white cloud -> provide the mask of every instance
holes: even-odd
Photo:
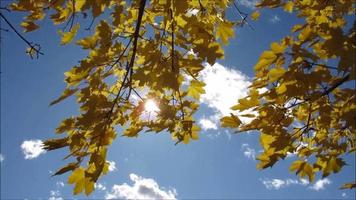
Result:
[[[210,119],[209,119],[204,118],[200,119],[198,123],[200,124],[203,130],[208,130],[210,129],[217,130],[217,127],[216,122],[215,122]]]
[[[272,18],[271,17],[269,21],[273,23],[277,23],[277,22],[281,21],[281,20],[278,15],[274,15]]]
[[[109,169],[108,167],[109,171],[116,171],[117,170],[115,161],[107,161],[109,164]]]
[[[301,180],[293,179],[284,179],[286,180],[278,179],[266,179],[261,181],[265,186],[266,188],[270,190],[275,189],[273,190],[278,190],[285,187],[292,185],[300,185],[305,186],[309,184],[309,183],[310,182],[305,179],[299,179]]]
[[[239,4],[251,9],[254,9],[256,4],[258,1],[259,0],[239,0],[237,1]]]
[[[207,119],[202,121],[200,120],[201,124],[205,123],[207,129],[209,127],[213,129],[218,126],[219,120],[222,116],[228,115],[233,112],[230,108],[237,103],[237,100],[244,97],[248,94],[248,87],[251,83],[248,77],[239,71],[234,69],[227,68],[216,62],[213,66],[206,64],[205,68],[201,71],[198,78],[206,83],[205,90],[205,94],[201,94],[200,102],[205,104],[209,107],[213,109],[216,114],[211,116]],[[249,120],[241,119],[243,122],[247,122]]]
[[[59,195],[61,195],[59,191],[57,190],[54,190],[50,191],[50,196],[48,200],[63,200],[63,198]]]
[[[323,178],[325,179],[321,179],[317,181],[311,186],[309,188],[316,191],[322,190],[326,187],[324,186],[331,184],[331,181],[327,178]]]
[[[341,196],[344,198],[348,197],[347,196],[347,195],[344,191]]]
[[[0,154],[0,160],[1,164],[5,159],[5,156],[2,154]]]
[[[141,177],[135,174],[130,174],[129,176],[131,181],[133,181],[133,185],[131,186],[126,183],[119,185],[114,185],[111,190],[111,193],[107,193],[105,197],[107,199],[176,199],[177,192],[174,188],[171,190],[166,190],[163,188],[161,189],[155,180]]]
[[[57,182],[56,183],[57,187],[64,187],[65,186],[64,182],[60,181],[59,181]]]
[[[43,146],[43,144],[41,140],[26,140],[21,144],[21,148],[25,156],[25,159],[32,159],[37,157],[41,154],[45,153],[46,151],[42,148]]]
[[[304,186],[309,184],[309,181],[306,179],[300,179],[300,181],[301,185],[305,185]]]
[[[94,186],[96,190],[98,190],[105,191],[106,189],[106,188],[103,184],[99,183],[95,183]]]
[[[251,148],[250,148],[248,144],[244,143],[245,144],[242,144],[241,148],[244,154],[247,158],[255,160],[256,154],[256,153],[255,149]]]

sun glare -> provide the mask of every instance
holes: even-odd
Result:
[[[158,107],[156,103],[152,100],[147,100],[145,103],[145,111],[149,113],[155,112],[159,112],[160,109]]]

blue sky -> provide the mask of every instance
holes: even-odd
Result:
[[[335,199],[355,199],[355,190],[338,190],[343,183],[355,180],[355,160],[353,156],[346,157],[348,164],[340,173],[321,180],[319,176],[313,184],[299,179],[293,174],[288,172],[289,163],[294,160],[293,156],[276,164],[273,168],[261,171],[257,171],[255,157],[259,151],[258,134],[254,132],[234,135],[232,130],[219,128],[217,121],[219,116],[228,113],[228,109],[238,98],[246,94],[248,84],[253,76],[253,67],[262,51],[267,48],[271,42],[277,41],[287,34],[296,20],[293,16],[279,11],[264,11],[259,21],[251,23],[253,30],[246,26],[236,29],[236,36],[225,49],[225,58],[202,72],[201,78],[207,82],[206,93],[201,99],[202,105],[196,119],[203,128],[199,140],[186,145],[182,144],[175,146],[168,133],[153,134],[144,132],[137,138],[118,137],[109,149],[108,158],[113,165],[109,174],[100,179],[95,192],[90,196],[72,196],[72,186],[66,184],[67,175],[50,177],[54,171],[65,164],[61,159],[66,155],[66,151],[62,150],[46,153],[39,148],[40,141],[54,137],[54,130],[62,119],[78,112],[78,107],[73,99],[68,99],[55,106],[49,107],[49,102],[57,98],[65,86],[63,73],[85,56],[86,52],[74,45],[60,46],[60,39],[53,25],[47,21],[40,22],[41,30],[25,35],[29,40],[42,44],[45,55],[32,61],[24,52],[25,46],[13,32],[1,32],[1,193],[1,199],[46,199],[89,198],[100,199],[117,196],[138,198],[144,195],[154,195],[150,197],[167,197],[181,199]],[[17,26],[23,17],[17,13],[5,14]],[[241,1],[244,11],[251,12],[249,1]],[[229,17],[238,17],[231,12]],[[2,28],[7,26],[1,21]]]

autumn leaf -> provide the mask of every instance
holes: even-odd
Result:
[[[205,92],[204,88],[205,84],[206,83],[200,82],[202,81],[192,80],[190,83],[190,85],[188,89],[188,94],[186,94],[196,99],[199,99],[201,94],[204,94]]]
[[[286,92],[287,90],[287,88],[285,84],[283,82],[281,85],[276,88],[277,95],[278,94],[282,94]]]
[[[241,123],[240,119],[235,115],[231,113],[230,116],[228,116],[221,118],[220,123],[221,121],[221,126],[224,127],[229,127],[234,128],[239,127],[239,126]]]
[[[356,188],[356,182],[352,182],[354,183],[347,183],[343,185],[340,189],[352,189]]]
[[[21,12],[26,15],[21,24],[27,33],[40,27],[34,23],[41,21],[49,13],[54,25],[60,25],[61,45],[69,44],[77,34],[84,37],[75,42],[88,53],[80,62],[65,73],[66,88],[60,97],[50,104],[55,104],[74,94],[79,106],[78,114],[62,121],[55,132],[64,133],[62,138],[47,139],[44,143],[44,148],[48,151],[67,147],[72,158],[83,161],[77,165],[70,163],[61,168],[58,173],[73,171],[69,181],[74,185],[74,194],[83,192],[88,195],[94,190],[93,184],[103,175],[108,172],[108,165],[105,161],[106,150],[116,137],[116,130],[122,127],[124,136],[137,137],[141,131],[158,133],[164,131],[170,132],[173,139],[180,142],[187,143],[198,138],[199,127],[195,123],[193,117],[199,108],[201,94],[205,93],[204,89],[205,83],[194,79],[185,86],[184,77],[189,76],[196,78],[205,67],[205,62],[212,64],[224,57],[223,45],[227,45],[230,38],[234,37],[234,19],[230,20],[226,12],[229,4],[228,0],[204,1],[183,1],[173,9],[174,13],[169,12],[171,4],[167,1],[160,1],[156,4],[140,0],[135,3],[124,1],[62,1],[17,1],[10,4],[10,9]],[[254,67],[255,76],[251,81],[249,96],[236,100],[231,109],[239,112],[247,110],[247,114],[230,115],[221,117],[221,126],[233,128],[242,131],[254,130],[260,133],[260,141],[263,151],[257,158],[259,170],[272,166],[286,157],[288,153],[295,153],[300,161],[294,161],[290,168],[300,177],[308,177],[311,182],[317,173],[321,173],[323,177],[340,172],[346,163],[340,158],[347,153],[355,153],[354,123],[355,103],[355,90],[347,84],[355,77],[354,60],[355,47],[354,42],[355,30],[353,26],[348,26],[347,19],[354,16],[353,8],[354,4],[349,1],[339,1],[326,5],[318,1],[277,1],[261,0],[256,6],[258,10],[250,15],[253,20],[259,19],[261,10],[276,8],[298,17],[298,24],[291,24],[291,32],[272,44],[259,57]],[[141,114],[145,111],[136,104],[143,89],[149,96],[160,101],[160,113],[153,118],[147,119]],[[93,21],[85,25],[90,32],[79,33],[80,16]],[[32,57],[38,55],[31,45],[26,52]],[[252,120],[248,123],[242,123],[239,117],[248,117]],[[186,11],[199,9],[197,13],[189,15]],[[354,188],[354,184],[348,184],[345,188]],[[79,22],[72,28],[70,24]]]
[[[25,21],[21,23],[21,25],[24,29],[25,28],[24,32],[30,32],[39,28],[40,27],[31,21]]]
[[[286,71],[284,68],[274,68],[272,69],[268,72],[269,83],[270,82],[274,82],[276,81],[284,75]]]
[[[294,12],[293,11],[293,9],[294,3],[292,1],[288,1],[284,6],[284,10],[290,13]]]
[[[251,19],[255,21],[259,19],[260,15],[260,12],[256,11],[251,14]]]
[[[220,37],[223,43],[223,44],[227,44],[229,39],[230,38],[234,36],[234,33],[233,24],[228,22],[223,21],[223,22],[218,23],[217,27],[216,36],[218,40]]]
[[[71,175],[68,178],[68,183],[71,184],[75,184],[75,186],[73,192],[74,195],[81,193],[84,189],[85,185],[85,171],[84,169],[80,167],[73,171]]]
[[[55,100],[50,103],[50,107],[51,106],[58,103],[63,100],[74,94],[78,91],[78,88],[73,89],[69,88],[66,88],[63,92],[61,96]]]
[[[71,163],[70,163],[58,170],[53,176],[58,175],[60,175],[69,171],[72,171],[78,167],[79,163],[75,162]]]
[[[77,33],[78,30],[80,26],[79,23],[75,25],[74,25],[72,29],[68,32],[64,32],[60,31],[58,32],[62,38],[61,39],[61,44],[64,45],[65,45],[71,42]]]

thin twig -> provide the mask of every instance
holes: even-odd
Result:
[[[174,24],[173,9],[170,9],[171,21],[172,19],[171,24],[171,49],[172,49],[171,52],[171,67],[173,72],[175,72],[174,59],[174,45],[175,47],[174,42]],[[173,4],[175,2],[172,2],[172,6]]]
[[[6,17],[0,12],[0,16],[9,26],[18,36],[19,37],[30,47],[29,53],[32,53],[30,52],[35,51],[37,56],[38,59],[38,55],[44,55],[43,52],[40,51],[41,47],[39,44],[33,44],[33,43],[28,41],[24,36],[22,36]],[[32,56],[31,57],[32,59]]]
[[[330,66],[323,64],[316,63],[305,60],[303,62],[307,63],[308,64],[313,66],[314,65],[323,67],[329,69],[338,70],[338,68],[336,67]]]
[[[290,106],[285,108],[285,109],[289,109],[299,105],[302,104],[306,103],[307,102],[313,102],[330,93],[338,87],[344,83],[348,80],[349,80],[350,76],[350,74],[348,74],[345,76],[340,80],[333,85],[329,88],[324,90],[324,92],[319,95],[320,96],[315,99],[312,99],[309,97],[300,102],[299,102],[295,104],[290,105]]]
[[[111,108],[107,115],[107,118],[110,122],[111,120],[111,116],[114,110],[116,103],[118,100],[123,94],[124,93],[121,94],[122,89],[123,89],[128,78],[129,74],[132,74],[132,70],[135,59],[137,48],[138,37],[142,19],[146,2],[146,0],[141,0],[140,5],[137,22],[134,34],[133,35],[133,40],[132,44],[133,46],[132,53],[131,57],[130,62],[127,62],[126,67],[126,72],[122,83],[116,96],[114,100]],[[128,98],[129,96],[132,88],[131,85],[131,79],[128,83],[130,88]]]
[[[248,14],[241,11],[236,4],[234,0],[233,2],[233,5],[235,8],[238,14],[241,18],[242,19],[241,24],[242,25],[246,23],[253,31],[255,29],[249,24],[247,20]]]

